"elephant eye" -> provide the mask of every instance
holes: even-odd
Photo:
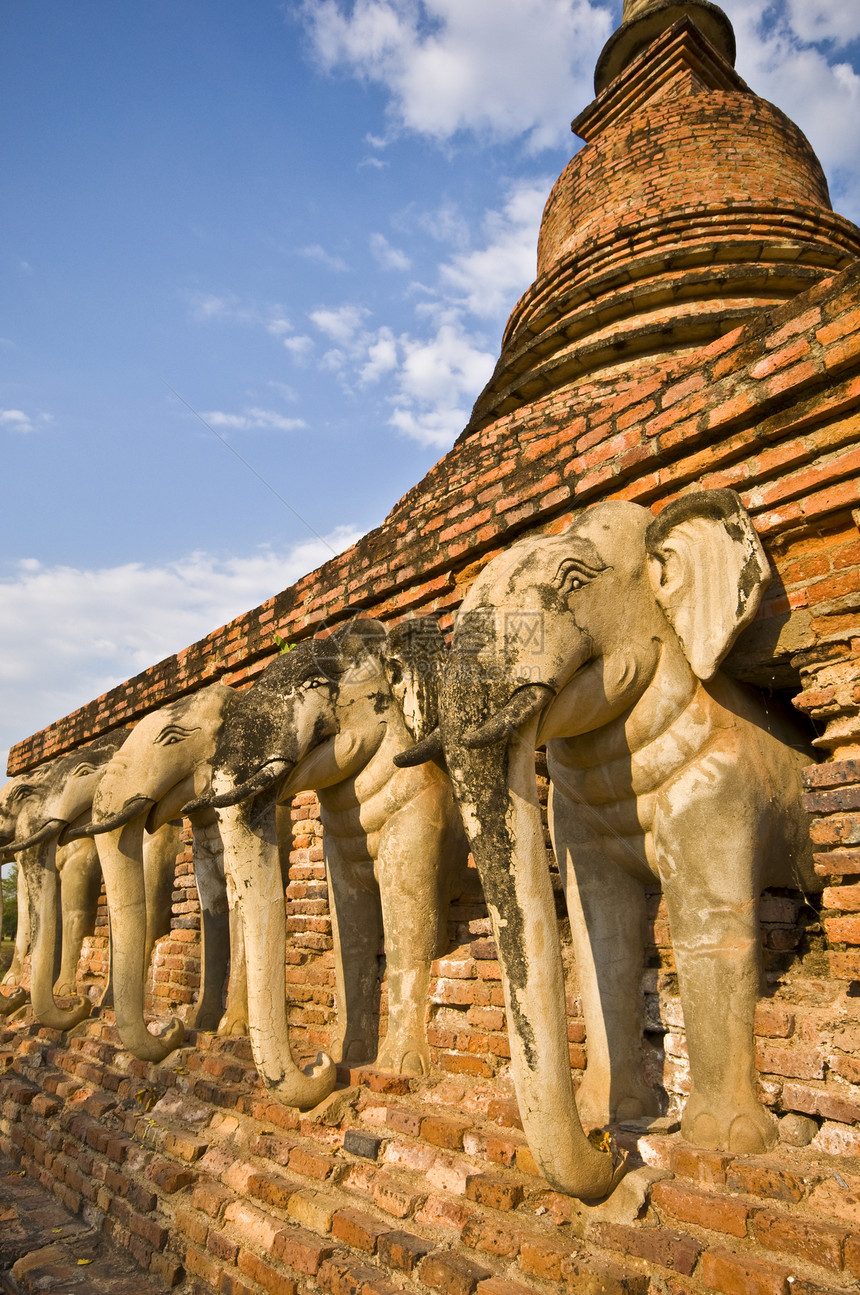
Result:
[[[82,777],[90,775],[96,772],[99,766],[88,762],[82,762],[74,768],[72,775],[74,777]]]
[[[198,727],[185,728],[177,724],[171,724],[164,728],[154,740],[155,744],[167,746],[179,743],[185,740],[195,732],[200,731]]]
[[[561,562],[555,577],[554,583],[562,594],[567,594],[580,589],[606,568],[602,566],[596,568],[589,565],[580,559],[568,558]]]
[[[16,803],[35,794],[35,788],[30,785],[21,785],[13,790],[10,796],[10,802]]]
[[[302,686],[307,689],[316,689],[328,687],[330,681],[317,678],[311,678],[304,681],[303,682]]]

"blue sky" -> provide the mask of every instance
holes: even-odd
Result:
[[[0,96],[3,102],[0,292],[0,421],[6,489],[0,520],[0,750],[279,590],[373,526],[450,445],[495,363],[506,315],[534,275],[537,227],[548,190],[576,146],[568,122],[590,99],[595,56],[620,18],[621,0],[153,0],[141,5],[100,0],[6,0],[0,9]],[[739,70],[757,92],[781,105],[806,131],[826,167],[836,208],[860,222],[860,4],[843,0],[724,0],[739,37]]]

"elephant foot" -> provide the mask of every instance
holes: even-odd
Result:
[[[226,1012],[219,1023],[216,1032],[219,1037],[240,1037],[247,1036],[249,1032],[247,1020],[245,1014]]]
[[[0,985],[5,986],[17,986],[21,973],[21,966],[17,965],[13,962],[10,967],[0,981]]]
[[[610,1097],[606,1083],[588,1085],[587,1074],[576,1096],[577,1109],[584,1129],[590,1130],[624,1122],[658,1117],[661,1113],[658,1099],[655,1091],[635,1077],[619,1091],[615,1082]]]
[[[705,1149],[723,1150],[738,1154],[759,1154],[772,1148],[777,1140],[777,1123],[775,1117],[754,1099],[750,1102],[733,1104],[724,1109],[709,1109],[692,1094],[687,1103],[681,1119],[681,1132],[684,1139],[693,1145]]]
[[[26,1003],[27,999],[27,992],[21,988],[15,988],[11,994],[7,995],[0,995],[0,1017],[6,1017],[11,1015]]]
[[[373,1059],[373,1048],[363,1036],[333,1040],[330,1049],[330,1054],[335,1063],[347,1067],[355,1067],[369,1064]]]
[[[402,1040],[386,1040],[379,1051],[374,1064],[376,1069],[394,1074],[417,1077],[426,1077],[430,1071],[430,1062],[429,1049],[425,1041],[417,1038],[407,1038]]]
[[[53,988],[54,997],[63,998],[76,997],[76,982],[64,980],[56,983]]]

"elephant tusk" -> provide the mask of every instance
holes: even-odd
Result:
[[[441,760],[444,754],[442,740],[440,731],[438,727],[423,739],[410,748],[394,756],[393,762],[397,768],[410,768],[432,760]]]
[[[269,762],[243,783],[210,798],[203,798],[204,804],[216,809],[229,807],[250,798],[271,787],[288,773],[292,767],[290,762],[281,759],[277,759]],[[199,802],[191,802],[195,807]]]
[[[67,820],[61,819],[50,819],[38,831],[26,838],[11,843],[4,847],[5,851],[13,854],[31,846],[41,843],[60,832],[66,825]]]
[[[150,798],[142,796],[137,796],[126,802],[122,810],[104,820],[91,822],[76,830],[75,839],[80,835],[94,836],[110,832],[124,825],[128,822],[153,806],[156,802]]]
[[[97,826],[91,822],[75,828],[66,830],[63,834],[62,844],[69,844],[75,841],[88,837],[93,836],[97,830]]]
[[[470,730],[463,735],[462,742],[467,749],[472,750],[487,747],[508,739],[513,733],[545,708],[555,696],[554,690],[546,684],[532,683],[523,686],[516,691],[503,708],[483,724]]]

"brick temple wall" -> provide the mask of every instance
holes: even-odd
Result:
[[[492,430],[466,436],[397,504],[383,525],[285,591],[11,749],[8,773],[21,772],[211,681],[239,684],[251,679],[275,653],[274,633],[294,642],[358,613],[392,621],[411,615],[437,614],[445,628],[481,566],[515,539],[532,531],[561,529],[575,509],[610,496],[658,508],[688,490],[729,485],[740,493],[769,554],[776,574],[758,620],[734,651],[735,673],[761,680],[769,671],[778,686],[798,687],[800,654],[842,630],[850,632],[857,607],[858,569],[854,512],[860,505],[858,430],[860,424],[860,266],[855,266],[695,352],[657,369],[651,362],[617,390],[607,379],[574,385],[497,420]]]

